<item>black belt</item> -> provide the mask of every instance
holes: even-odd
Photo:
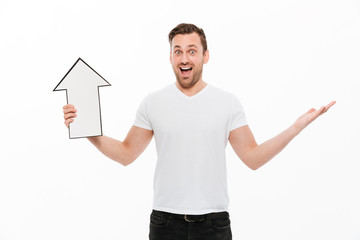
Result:
[[[177,219],[181,219],[186,221],[190,223],[193,222],[199,222],[203,221],[207,219],[225,218],[229,218],[229,213],[225,211],[224,212],[220,212],[212,213],[201,215],[192,215],[184,214],[186,215],[181,214],[177,214],[165,212],[161,211],[153,210],[154,213],[165,216],[166,217]]]

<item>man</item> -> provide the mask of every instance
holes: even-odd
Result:
[[[222,240],[232,239],[228,209],[228,200],[226,176],[225,148],[228,140],[240,159],[249,167],[254,170],[262,166],[278,153],[298,134],[310,123],[330,108],[335,102],[329,104],[317,110],[311,109],[296,120],[294,124],[278,135],[260,145],[257,144],[251,131],[247,124],[242,106],[235,96],[208,84],[202,80],[203,64],[208,63],[209,57],[204,31],[192,24],[180,24],[169,33],[170,50],[170,61],[176,77],[176,82],[164,88],[145,97],[138,110],[134,124],[123,142],[104,136],[88,138],[101,152],[110,158],[126,166],[134,161],[144,150],[154,135],[158,157],[154,179],[154,194],[153,211],[151,215],[149,239],[154,240],[183,240],[187,239]],[[71,105],[67,105],[63,107],[66,127],[72,122],[76,116],[76,109]]]

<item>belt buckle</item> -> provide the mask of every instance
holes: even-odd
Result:
[[[185,222],[186,221],[190,223],[195,222],[194,220],[189,220],[187,217],[187,215],[184,215]]]
[[[185,221],[190,223],[204,221],[205,219],[203,216],[201,219],[197,220],[193,220],[186,218],[189,216],[185,215],[184,216]]]

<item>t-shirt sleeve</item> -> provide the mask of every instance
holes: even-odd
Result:
[[[231,118],[230,131],[243,126],[248,125],[246,118],[245,112],[243,107],[239,100],[238,101],[237,97],[233,96],[232,103],[232,114]]]
[[[139,127],[150,130],[153,130],[151,124],[148,114],[149,96],[148,96],[146,97],[145,97],[138,108],[135,119],[133,125]]]

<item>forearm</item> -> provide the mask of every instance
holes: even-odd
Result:
[[[229,140],[234,150],[240,159],[249,167],[254,170],[260,167],[266,163],[286,147],[288,143],[306,127],[313,121],[318,117],[324,113],[332,106],[337,102],[333,101],[326,106],[324,106],[317,110],[313,108],[298,118],[295,123],[285,130],[273,138],[265,142],[260,145],[257,144],[253,135],[250,129],[247,125],[240,127],[231,131],[229,136]]]
[[[88,140],[101,152],[106,156],[113,160],[118,162],[125,166],[129,164],[133,161],[125,144],[122,142],[118,140],[105,136],[99,136],[95,137],[88,137]]]
[[[299,134],[300,130],[293,125],[291,126],[276,136],[255,147],[250,151],[248,153],[244,158],[244,162],[246,162],[249,167],[254,170],[262,166],[283,150],[294,137]]]

